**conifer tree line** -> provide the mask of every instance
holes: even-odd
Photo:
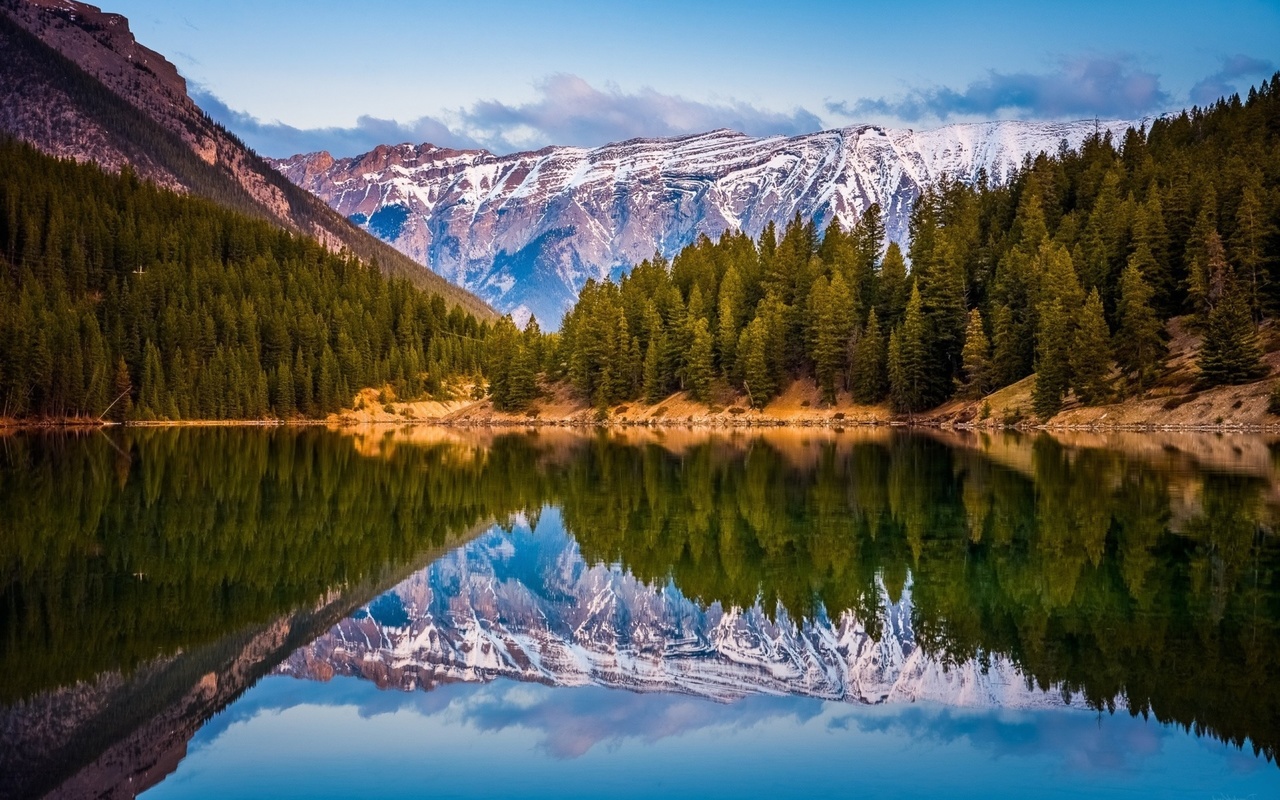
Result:
[[[509,330],[490,344],[488,369],[504,378],[493,394],[499,408],[520,408],[537,394],[536,374],[565,381],[602,408],[626,400],[657,400],[679,389],[708,402],[719,384],[738,390],[760,407],[796,377],[812,377],[830,402],[845,390],[858,403],[890,402],[899,412],[925,411],[955,396],[978,397],[1035,373],[1034,410],[1042,419],[1055,414],[1069,395],[1091,405],[1146,391],[1155,385],[1165,367],[1167,321],[1176,316],[1203,338],[1198,367],[1203,386],[1245,382],[1265,376],[1257,325],[1280,307],[1280,83],[1279,74],[1247,94],[1153,121],[1149,129],[1131,129],[1116,142],[1109,133],[1093,136],[1077,149],[1029,157],[1002,182],[981,173],[973,184],[944,179],[923,193],[912,209],[907,252],[886,239],[882,210],[872,204],[849,230],[796,217],[780,229],[769,223],[758,240],[730,231],[714,242],[703,236],[668,261],[657,255],[617,282],[588,282],[556,337]]]
[[[389,279],[347,254],[333,254],[316,242],[203,200],[160,189],[129,174],[109,175],[97,167],[50,158],[14,141],[0,141],[0,416],[12,418],[99,417],[109,406],[115,419],[216,419],[318,416],[350,406],[356,390],[390,385],[398,397],[413,397],[435,391],[451,376],[479,374],[488,325],[399,279]]]

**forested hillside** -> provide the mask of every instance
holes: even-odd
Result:
[[[494,314],[483,302],[351,224],[317,198],[289,182],[233,135],[201,111],[187,94],[185,82],[161,56],[137,45],[124,19],[78,3],[44,4],[21,0],[0,0],[0,130],[52,155],[97,163],[114,172],[127,165],[142,178],[213,201],[252,217],[264,218],[337,249],[346,249],[390,275],[405,278],[484,319]]]
[[[23,144],[0,139],[0,418],[96,418],[109,408],[114,419],[227,419],[323,415],[347,406],[360,387],[390,385],[399,397],[412,397],[438,389],[445,377],[478,372],[487,324],[400,278],[389,278],[354,257],[334,254],[314,241],[198,198],[180,195],[140,180],[129,170],[110,175],[97,167],[50,158]]]
[[[1280,83],[1280,74],[1247,94],[1155,121],[1149,130],[1129,130],[1121,142],[1102,134],[1073,149],[1031,158],[1004,183],[944,181],[917,202],[911,217],[911,246],[906,254],[886,242],[880,208],[868,208],[851,231],[832,225],[824,231],[797,217],[780,233],[770,226],[757,242],[741,234],[693,243],[668,263],[658,257],[638,266],[618,283],[589,283],[555,337],[517,331],[508,320],[495,329],[488,356],[494,403],[500,409],[521,408],[538,392],[537,372],[564,382],[601,407],[632,399],[656,400],[682,388],[707,401],[718,385],[732,387],[761,407],[792,378],[813,376],[830,401],[846,389],[858,403],[888,402],[903,413],[930,409],[958,395],[976,398],[1035,373],[1034,411],[1042,420],[1052,416],[1069,396],[1091,405],[1146,392],[1161,380],[1166,349],[1166,322],[1179,315],[1204,338],[1198,355],[1199,381],[1204,386],[1246,382],[1265,376],[1257,326],[1280,304]]]

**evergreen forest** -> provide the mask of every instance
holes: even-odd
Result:
[[[1030,157],[1002,180],[984,174],[971,184],[944,179],[913,205],[907,251],[886,239],[882,210],[872,204],[850,230],[797,216],[781,228],[768,224],[757,241],[737,231],[693,242],[669,261],[656,255],[616,282],[588,282],[557,336],[498,323],[487,347],[487,369],[496,408],[522,409],[540,392],[540,380],[563,381],[601,409],[626,400],[656,401],[682,389],[705,403],[726,386],[761,407],[795,378],[812,377],[830,402],[846,391],[858,403],[889,402],[899,413],[923,412],[955,397],[977,398],[1034,374],[1033,410],[1042,420],[1055,414],[1070,396],[1089,406],[1140,394],[1156,386],[1163,375],[1171,319],[1202,338],[1197,367],[1201,387],[1249,382],[1267,375],[1260,327],[1280,306],[1280,78],[1279,74],[1247,94],[1155,120],[1115,141],[1109,134],[1095,135],[1080,148]]]
[[[0,417],[14,419],[108,418],[118,420],[318,417],[350,406],[355,393],[364,387],[388,387],[400,399],[438,392],[451,376],[473,376],[480,371],[488,324],[399,278],[390,278],[348,253],[333,253],[314,241],[205,200],[158,188],[129,173],[109,174],[95,166],[54,159],[13,141],[0,141]]]

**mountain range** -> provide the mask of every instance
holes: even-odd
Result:
[[[945,126],[931,131],[896,130],[865,125],[790,137],[753,137],[725,129],[672,139],[635,139],[594,148],[554,147],[506,155],[411,144],[385,145],[347,159],[320,152],[278,160],[261,158],[196,106],[174,64],[136,41],[125,18],[73,0],[0,0],[0,130],[54,155],[95,162],[111,170],[129,169],[161,185],[205,197],[351,252],[487,318],[497,309],[523,321],[533,315],[553,329],[587,280],[618,276],[654,253],[669,257],[698,237],[737,229],[757,238],[767,225],[799,216],[850,226],[872,202],[881,205],[889,239],[905,243],[911,206],[924,190],[946,176],[960,181],[999,180],[1030,155],[1077,146],[1096,131],[1122,132],[1131,122],[1090,120],[1065,123],[999,122]]]
[[[411,144],[380,146],[363,155],[339,159],[323,151],[270,162],[285,176],[400,251],[522,321],[533,314],[546,326],[555,327],[587,279],[616,276],[656,252],[669,257],[698,237],[737,229],[757,238],[769,222],[784,223],[795,215],[850,226],[872,202],[881,205],[889,240],[906,242],[911,207],[923,190],[943,179],[999,181],[1028,156],[1077,146],[1100,130],[1119,135],[1135,122],[1090,120],[1064,123],[1014,121],[951,125],[928,131],[900,130],[864,125],[792,137],[753,137],[725,129],[673,139],[636,139],[595,148],[555,147],[506,155]]]

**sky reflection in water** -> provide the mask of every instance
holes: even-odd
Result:
[[[445,686],[430,692],[379,691],[371,682],[346,677],[322,684],[276,676],[266,679],[198,733],[181,768],[147,797],[338,797],[380,795],[479,797],[507,794],[540,797],[590,796],[645,797],[657,792],[676,797],[795,796],[818,793],[878,796],[1040,797],[1266,797],[1280,786],[1275,766],[1233,747],[1139,718],[1070,709],[1049,711],[965,710],[929,704],[865,707],[788,697],[750,697],[728,705],[678,695],[650,695],[597,687],[557,688],[508,681]]]

